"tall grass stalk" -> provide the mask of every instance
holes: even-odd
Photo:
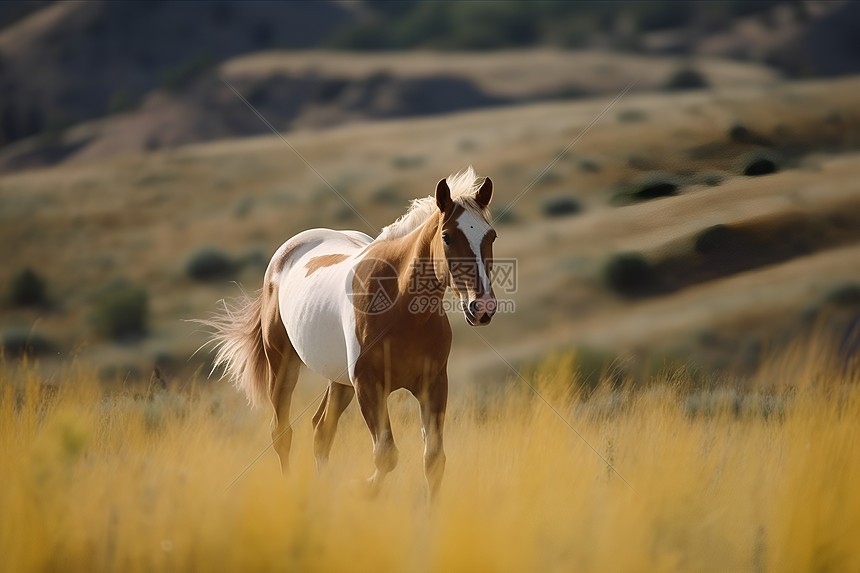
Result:
[[[372,471],[369,435],[354,405],[343,417],[327,473],[315,475],[309,415],[296,423],[291,474],[282,479],[273,453],[268,452],[231,488],[224,489],[269,442],[267,414],[248,411],[241,399],[219,383],[179,384],[177,388],[105,391],[85,367],[71,366],[67,374],[46,383],[33,363],[3,364],[0,372],[0,569],[6,571],[482,571],[765,571],[860,570],[860,380],[853,369],[813,369],[816,354],[795,355],[744,389],[688,383],[683,374],[667,373],[638,388],[613,380],[586,392],[566,390],[577,375],[576,357],[557,356],[528,374],[557,410],[636,488],[632,492],[545,404],[514,378],[488,393],[456,392],[451,401],[446,434],[448,465],[440,501],[428,508],[421,469],[422,446],[416,402],[406,395],[392,395],[391,405],[401,461],[377,499],[366,498],[361,483]],[[319,389],[301,387],[295,402],[304,405]]]

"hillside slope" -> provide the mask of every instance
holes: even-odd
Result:
[[[131,1],[127,2],[56,2],[32,13],[0,32],[0,88],[4,94],[0,115],[0,146],[34,134],[54,131],[134,106],[144,94],[158,87],[179,88],[188,76],[237,54],[275,47],[299,49],[313,46],[336,29],[355,18],[354,8],[342,3],[328,2],[170,3]]]
[[[0,172],[105,158],[115,155],[173,148],[192,143],[271,133],[234,93],[236,89],[278,130],[330,127],[357,121],[434,115],[472,109],[554,100],[566,100],[617,93],[626,88],[639,92],[663,88],[679,71],[693,68],[705,84],[717,87],[769,85],[778,79],[778,74],[764,65],[713,59],[688,60],[675,56],[635,56],[602,51],[574,51],[535,49],[488,53],[345,53],[321,51],[258,52],[229,59],[221,65],[191,62],[160,88],[135,95],[140,105],[127,105],[102,118],[20,141],[0,149]],[[111,78],[111,85],[122,86],[121,78]],[[107,114],[108,103],[98,103]]]
[[[3,336],[34,330],[62,355],[71,352],[119,370],[133,368],[144,374],[154,361],[178,370],[206,337],[181,319],[205,316],[218,299],[238,292],[231,278],[254,290],[271,253],[290,235],[310,227],[355,228],[372,234],[404,211],[408,199],[430,193],[437,178],[469,164],[495,180],[494,208],[497,215],[528,188],[498,225],[497,257],[518,259],[519,284],[516,293],[496,293],[515,301],[516,313],[498,316],[481,334],[511,360],[524,361],[554,348],[584,346],[610,353],[634,351],[657,356],[680,352],[725,367],[746,367],[760,358],[762,345],[803,328],[828,308],[838,315],[841,329],[857,313],[849,292],[860,283],[857,226],[860,198],[855,184],[860,174],[860,112],[855,103],[860,77],[847,79],[713,90],[671,95],[628,95],[604,114],[572,147],[567,148],[607,106],[609,99],[547,103],[408,120],[353,124],[320,132],[294,131],[285,136],[319,172],[360,210],[370,225],[358,219],[276,136],[254,137],[8,175],[0,178],[0,284],[6,285],[23,267],[32,267],[47,280],[50,305],[37,310],[3,307]],[[143,339],[115,343],[96,336],[90,317],[114,284],[123,281],[143,286],[150,297],[149,334]],[[749,239],[776,229],[799,230],[789,249],[752,241],[734,254],[745,263],[702,274],[702,255],[695,247],[702,233],[718,224]],[[668,287],[631,296],[611,290],[605,281],[605,266],[618,252],[639,251]],[[500,364],[494,353],[466,328],[461,317],[451,316],[456,331],[452,367],[461,381]],[[190,279],[185,266],[204,245],[216,246],[235,262],[230,275],[204,284]],[[671,184],[673,196],[645,201],[634,192],[656,181]],[[560,198],[578,202],[580,214],[550,218],[549,204]],[[747,167],[763,157],[772,162],[775,173],[756,177],[742,175]]]

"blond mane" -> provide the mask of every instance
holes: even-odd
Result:
[[[383,228],[375,241],[383,241],[403,237],[421,226],[437,210],[435,195],[425,197],[412,200],[409,209],[394,222]],[[472,166],[468,168],[458,173],[449,175],[446,179],[453,200],[467,209],[471,209],[479,213],[489,222],[489,211],[478,204],[475,199],[475,195],[485,179],[477,176]]]

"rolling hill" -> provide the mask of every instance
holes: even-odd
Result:
[[[73,355],[102,364],[108,379],[134,372],[146,379],[154,363],[169,373],[193,368],[205,355],[188,358],[206,337],[181,319],[205,316],[219,299],[237,293],[233,280],[256,290],[270,253],[287,237],[308,227],[355,228],[372,234],[404,211],[409,198],[431,193],[435,180],[470,163],[496,181],[495,213],[514,203],[497,226],[496,257],[518,260],[518,289],[508,295],[517,308],[480,332],[501,354],[519,365],[555,349],[576,348],[602,356],[637,356],[633,371],[678,356],[729,371],[746,371],[767,355],[768,348],[827,319],[839,336],[848,340],[857,313],[856,290],[860,280],[858,171],[860,167],[860,112],[854,102],[860,79],[852,78],[739,86],[679,93],[632,93],[608,108],[611,98],[547,102],[411,119],[352,123],[322,131],[299,129],[285,134],[290,143],[367,218],[373,228],[366,227],[277,136],[251,137],[78,162],[0,177],[1,284],[8,285],[24,267],[31,267],[47,281],[48,304],[38,308],[3,307],[3,332],[6,339],[44,338],[44,364]],[[149,295],[149,326],[145,337],[118,341],[98,336],[94,317],[103,299],[122,284],[138,285]],[[454,315],[453,381],[508,375],[498,357]],[[606,283],[607,265],[621,253],[633,252],[646,261],[648,289],[629,292]],[[228,274],[206,283],[191,279],[186,266],[207,246],[222,252],[230,262]],[[578,213],[557,217],[550,204],[560,199],[575,202]]]

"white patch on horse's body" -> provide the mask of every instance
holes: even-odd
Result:
[[[457,219],[457,226],[467,239],[476,261],[477,269],[483,292],[489,292],[490,288],[490,282],[483,259],[481,252],[481,244],[485,236],[492,228],[490,224],[482,217],[474,211],[468,210],[464,210]]]
[[[355,231],[337,231],[326,229],[312,229],[295,236],[282,246],[278,253],[289,252],[279,273],[273,273],[272,278],[278,289],[279,311],[291,343],[302,361],[307,367],[330,380],[349,385],[353,377],[353,365],[361,349],[355,335],[355,315],[351,300],[351,272],[365,247],[372,241],[371,237]],[[306,266],[312,258],[340,252],[349,256],[343,261],[319,268],[308,276]]]

